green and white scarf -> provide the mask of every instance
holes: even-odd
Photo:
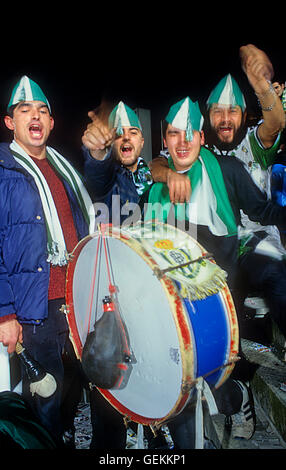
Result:
[[[151,184],[152,186],[153,181],[151,172],[148,166],[141,156],[139,158],[137,164],[137,169],[133,172],[132,173],[133,181],[136,187],[137,192],[139,196],[143,195],[149,188]]]
[[[10,146],[10,148],[15,159],[34,179],[39,191],[44,213],[47,231],[47,246],[48,256],[47,261],[53,265],[57,265],[61,266],[67,264],[68,260],[68,254],[66,248],[64,237],[56,208],[50,189],[41,171],[31,157],[13,140]],[[61,176],[70,185],[74,192],[85,219],[89,227],[89,233],[93,233],[95,226],[95,216],[93,204],[88,194],[78,173],[67,160],[51,147],[47,147],[47,158],[50,163]]]
[[[223,176],[218,162],[213,154],[202,146],[198,159],[186,173],[191,180],[192,194],[189,203],[183,204],[174,204],[175,216],[177,220],[187,220],[196,225],[203,225],[208,226],[211,232],[217,236],[231,236],[237,234],[237,227],[235,219],[225,186]],[[169,196],[169,190],[166,184],[162,183],[156,183],[151,189],[148,201],[148,208],[145,215],[145,220],[156,219],[166,223],[168,220],[168,214],[172,206]],[[171,158],[168,159],[170,168],[174,168],[173,162]]]

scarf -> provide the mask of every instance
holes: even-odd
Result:
[[[177,220],[187,220],[196,225],[203,225],[208,226],[210,231],[217,236],[231,236],[237,234],[237,227],[235,219],[224,182],[223,176],[218,162],[215,156],[208,150],[202,147],[200,152],[200,156],[186,173],[191,180],[192,194],[189,202],[182,204],[171,204],[167,185],[163,183],[157,183],[151,188],[148,203],[145,220],[154,219],[154,218],[166,223],[170,210],[174,205],[175,216]],[[175,169],[171,158],[168,159],[170,168]]]
[[[13,140],[10,146],[13,155],[16,161],[33,177],[38,189],[42,204],[44,213],[47,232],[47,246],[48,256],[47,261],[54,265],[64,266],[68,261],[68,255],[62,230],[54,201],[49,187],[43,175],[38,167],[33,161],[31,157]],[[94,232],[95,219],[94,208],[90,198],[77,171],[71,165],[68,161],[55,150],[47,146],[47,159],[57,172],[71,187],[76,197],[78,203],[82,211],[85,220],[89,227],[89,233]]]
[[[133,181],[136,187],[137,192],[139,196],[143,195],[149,188],[151,184],[152,186],[153,181],[150,169],[146,163],[143,159],[144,158],[139,157],[136,171],[132,173]]]

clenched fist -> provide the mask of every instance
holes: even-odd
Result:
[[[256,93],[262,93],[266,91],[268,87],[267,81],[271,81],[274,75],[274,72],[272,64],[266,54],[255,46],[251,44],[249,44],[240,48],[240,54],[242,67],[247,76],[249,82],[253,88]]]

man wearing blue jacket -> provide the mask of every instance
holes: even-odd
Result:
[[[34,358],[56,379],[57,389],[54,395],[48,399],[31,395],[25,374],[23,378],[23,395],[30,403],[43,424],[55,438],[60,439],[63,431],[60,416],[60,406],[63,377],[62,351],[68,336],[68,325],[64,314],[59,310],[65,302],[65,283],[68,255],[80,239],[94,230],[94,215],[92,203],[79,175],[66,159],[46,144],[54,123],[49,102],[40,87],[27,76],[23,76],[13,89],[4,120],[7,127],[13,134],[13,142],[0,144],[0,286],[0,342],[7,346],[9,353],[13,352],[17,341],[23,341],[25,346]]]

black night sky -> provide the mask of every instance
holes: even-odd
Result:
[[[66,19],[64,24],[50,13],[47,23],[42,17],[33,21],[20,19],[19,24],[10,28],[8,33],[2,33],[2,42],[0,80],[0,137],[2,141],[10,138],[5,128],[3,119],[13,86],[23,74],[27,75],[40,85],[52,105],[55,127],[49,143],[80,166],[81,158],[81,136],[89,120],[87,112],[99,105],[103,96],[116,103],[121,99],[131,107],[147,108],[151,110],[153,138],[153,155],[159,150],[160,142],[159,134],[160,122],[172,104],[186,96],[194,100],[204,100],[223,75],[230,73],[236,78],[245,94],[249,106],[255,110],[256,100],[240,65],[239,46],[251,43],[264,50],[271,59],[276,73],[286,81],[286,67],[285,40],[280,40],[275,33],[258,28],[259,34],[254,31],[253,23],[249,26],[239,23],[238,27],[231,22],[206,27],[203,20],[198,23],[197,33],[193,30],[194,22],[188,20],[188,11],[183,7],[181,16],[172,11],[168,21],[176,24],[176,28],[162,20],[148,23],[148,11],[138,24],[139,10],[129,21],[122,11],[113,16],[113,22],[106,18],[94,15],[87,23],[87,11],[71,22]]]

